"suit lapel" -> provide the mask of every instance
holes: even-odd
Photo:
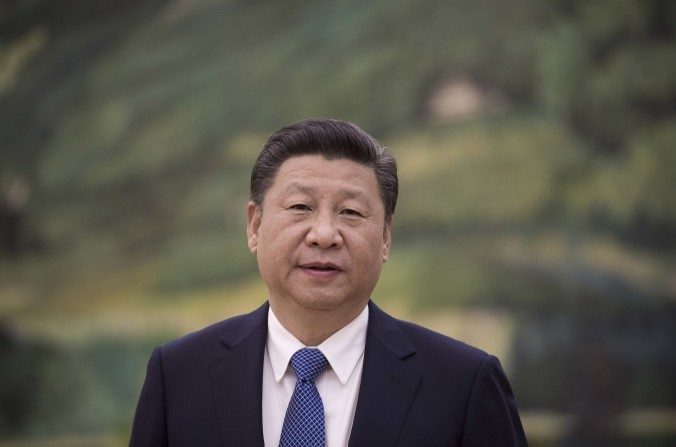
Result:
[[[221,341],[225,345],[224,354],[215,358],[209,365],[209,375],[218,421],[220,434],[225,445],[240,445],[263,446],[262,411],[262,380],[264,353],[267,334],[267,317],[268,307],[267,303],[255,311],[236,322],[230,331],[222,336]]]
[[[370,301],[368,326],[363,371],[356,411],[349,443],[349,447],[374,446],[394,446],[408,411],[417,391],[422,375],[406,361],[415,354],[415,348],[402,332],[397,321],[383,312]]]

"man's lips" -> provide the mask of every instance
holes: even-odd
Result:
[[[310,262],[306,263],[301,263],[299,266],[304,269],[323,270],[330,270],[339,271],[343,270],[336,264],[331,262]]]
[[[336,275],[343,270],[336,264],[331,262],[309,262],[307,263],[301,263],[299,266],[302,271],[311,276],[321,278],[328,278]]]

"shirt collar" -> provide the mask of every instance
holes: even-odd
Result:
[[[364,352],[368,320],[368,306],[365,306],[361,313],[347,325],[332,335],[317,347],[325,356],[343,386],[346,384],[358,361]],[[287,369],[292,355],[298,350],[307,347],[288,331],[278,320],[270,307],[268,314],[268,326],[267,349],[276,382],[280,382]]]

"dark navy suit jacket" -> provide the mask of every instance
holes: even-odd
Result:
[[[354,447],[406,446],[415,447],[438,446],[487,447],[526,446],[525,437],[508,381],[497,359],[473,347],[413,324],[394,319],[370,302],[369,316],[362,378],[349,446]],[[267,303],[251,313],[226,320],[157,348],[152,354],[134,420],[130,446],[187,446],[191,447],[230,446],[263,446],[262,413],[262,378],[268,307]]]

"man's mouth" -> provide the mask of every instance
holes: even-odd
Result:
[[[302,268],[317,270],[341,270],[341,268],[336,264],[329,262],[313,262],[309,263],[305,263],[300,265],[301,269]]]
[[[310,263],[306,263],[300,264],[300,268],[307,273],[315,276],[326,277],[336,274],[342,270],[338,265],[330,262],[312,262]]]

